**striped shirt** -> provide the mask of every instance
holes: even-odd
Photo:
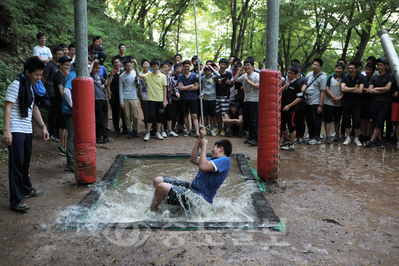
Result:
[[[18,93],[19,95],[19,87],[20,83],[17,79],[8,86],[5,101],[12,102],[13,104],[11,111],[10,126],[10,133],[17,133],[15,132],[21,133],[32,134],[32,112],[34,100],[33,100],[31,105],[28,109],[28,117],[22,118],[20,113],[19,102]],[[29,87],[32,91],[32,96],[34,97],[32,86]]]

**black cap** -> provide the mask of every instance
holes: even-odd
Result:
[[[72,60],[70,57],[66,56],[61,56],[58,61],[59,64],[63,64],[63,63],[68,61],[71,62]]]
[[[376,64],[380,62],[384,64],[384,65],[388,64],[387,60],[384,58],[380,58],[376,60]]]
[[[207,70],[213,71],[211,67],[207,65],[207,66],[204,67],[204,71]]]

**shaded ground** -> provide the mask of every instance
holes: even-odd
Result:
[[[299,144],[295,151],[281,152],[279,188],[274,187],[266,196],[277,214],[283,219],[287,227],[286,232],[272,232],[265,230],[202,230],[198,231],[128,230],[124,229],[93,231],[71,229],[60,233],[56,228],[56,220],[61,217],[61,212],[78,202],[92,187],[76,185],[73,174],[64,171],[65,159],[56,153],[57,143],[42,141],[40,135],[36,133],[30,171],[34,187],[44,191],[44,196],[25,200],[32,209],[26,213],[16,213],[9,210],[8,168],[6,162],[0,165],[0,265],[211,265],[397,265],[399,260],[399,210],[398,152],[392,144],[384,149],[372,148],[368,149],[342,145],[342,141],[337,144],[312,146]],[[97,147],[98,181],[103,177],[118,153],[167,153],[190,152],[195,141],[193,137],[168,138],[162,141],[151,139],[149,143],[137,138],[129,140],[123,135],[111,143]],[[256,168],[257,149],[242,143],[243,139],[232,138],[234,152],[251,156],[251,165]]]

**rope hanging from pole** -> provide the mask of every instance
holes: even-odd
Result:
[[[202,124],[204,123],[203,110],[202,96],[201,77],[201,70],[200,65],[201,59],[199,55],[199,51],[198,34],[197,24],[196,9],[196,0],[192,0],[194,1],[194,13],[195,27],[196,41],[197,57],[198,71],[199,79],[198,77],[199,82],[199,86],[200,94],[199,98],[200,100],[201,120],[200,128],[205,126]]]

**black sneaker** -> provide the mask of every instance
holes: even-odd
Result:
[[[71,166],[66,165],[65,170],[65,171],[74,172],[74,166],[73,165]]]
[[[378,147],[380,148],[384,148],[384,142],[382,141],[378,143]]]
[[[33,189],[30,194],[26,195],[24,195],[24,198],[36,197],[41,196],[43,195],[43,191],[39,190]]]
[[[368,141],[363,144],[365,148],[366,147],[371,147],[373,143],[371,140],[369,141]]]
[[[225,136],[228,137],[232,137],[233,136],[233,132],[232,131],[228,131]]]
[[[100,138],[96,140],[96,143],[99,144],[104,144],[104,143],[103,139]]]
[[[244,140],[245,145],[246,144],[250,144],[250,141],[252,140],[246,139],[248,140]]]
[[[132,137],[133,139],[134,134],[132,130],[128,135],[127,138],[131,139]]]
[[[57,149],[57,151],[60,155],[65,156],[66,156],[66,152],[63,148],[59,146]]]
[[[247,143],[251,144],[253,146],[257,146],[258,144],[256,140],[252,140]]]
[[[10,207],[11,209],[19,211],[25,211],[30,209],[30,207],[22,200],[16,205],[12,205],[11,203]]]
[[[108,132],[112,132],[111,128],[108,126],[107,125],[106,129]]]
[[[240,131],[238,136],[240,137],[238,138],[242,138],[245,137],[245,131]]]
[[[133,131],[133,136],[136,137],[140,137],[140,135],[137,130],[133,130],[132,133]]]
[[[108,137],[107,137],[103,139],[104,144],[105,143],[114,141],[112,138]]]

